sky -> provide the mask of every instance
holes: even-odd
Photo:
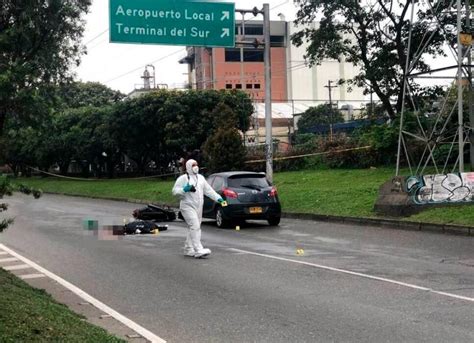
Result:
[[[119,90],[127,95],[136,87],[140,87],[143,83],[141,76],[147,64],[155,65],[156,75],[156,83],[161,84],[166,84],[171,88],[182,87],[187,81],[187,65],[180,65],[177,61],[186,55],[185,46],[153,45],[125,44],[109,43],[109,0],[93,0],[89,13],[84,17],[86,24],[84,33],[83,42],[87,49],[87,54],[82,56],[82,63],[75,71],[77,80],[85,82],[89,81],[100,82],[113,89]],[[280,20],[278,14],[283,13],[287,21],[295,19],[296,10],[293,0],[269,0],[263,1],[235,0],[235,6],[239,9],[251,9],[256,6],[261,9],[264,3],[270,3],[272,20]],[[236,14],[236,19],[241,19],[240,15]],[[246,15],[247,20],[254,15]],[[261,15],[255,18],[262,20]],[[224,3],[233,1],[220,1]]]

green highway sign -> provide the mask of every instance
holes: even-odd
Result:
[[[235,46],[235,3],[230,3],[188,0],[110,0],[110,42],[123,43],[160,44],[196,46],[231,47]]]

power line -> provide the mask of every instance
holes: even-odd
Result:
[[[92,46],[88,47],[87,46],[87,51],[89,52],[100,46],[104,45],[104,44],[109,42],[109,41],[106,36],[106,38],[103,40],[99,40],[98,42],[94,42],[97,44],[92,44]]]
[[[270,12],[271,11],[288,3],[288,0],[287,0],[283,2],[274,6],[275,7],[270,8]]]
[[[100,33],[95,36],[95,37],[91,39],[83,45],[87,45],[86,46],[104,34],[110,30],[108,28],[106,29]]]
[[[105,82],[106,84],[121,78],[132,73],[141,69],[146,65],[142,65],[138,67],[125,73],[111,79]],[[182,53],[183,51],[182,47],[181,49],[180,49],[165,56],[159,58],[159,59],[152,61],[146,64],[152,64],[163,60],[179,53]]]

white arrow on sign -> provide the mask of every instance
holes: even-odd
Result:
[[[226,36],[230,36],[230,29],[228,28],[224,28],[222,29],[223,33],[221,34],[221,38],[225,37]]]
[[[228,11],[222,11],[222,15],[223,14],[221,18],[221,21],[230,19],[230,12]]]

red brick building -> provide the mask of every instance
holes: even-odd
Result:
[[[189,83],[193,89],[239,89],[245,91],[256,101],[263,101],[265,93],[264,60],[264,51],[262,46],[256,48],[248,45],[244,47],[232,48],[214,48],[188,47],[186,57],[180,60],[180,63],[189,63]],[[272,79],[272,102],[280,102],[287,101],[287,63],[286,58],[287,36],[287,22],[271,22],[271,39]],[[246,21],[243,27],[240,21],[236,23],[236,41],[247,41],[252,42],[256,39],[263,40],[263,22],[255,21]]]

